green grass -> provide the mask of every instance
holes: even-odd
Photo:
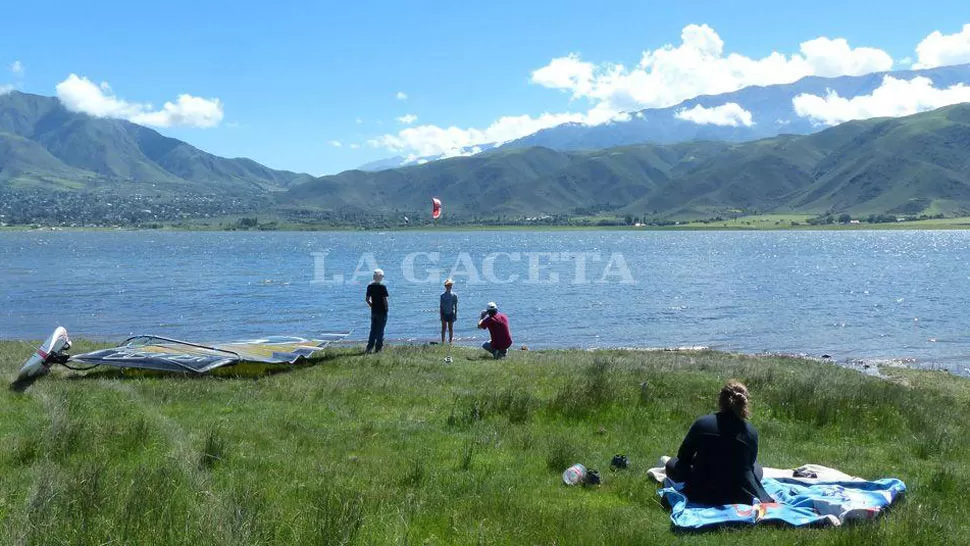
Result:
[[[780,357],[747,357],[711,352],[516,352],[503,362],[484,358],[480,350],[454,349],[454,362],[446,365],[444,348],[394,347],[377,356],[361,356],[357,350],[340,349],[313,365],[270,376],[188,378],[158,374],[58,371],[19,394],[3,389],[0,404],[0,544],[173,544],[210,545],[307,544],[963,544],[970,543],[969,509],[964,496],[970,485],[970,381],[940,373],[893,370],[894,380],[872,378],[837,366]],[[879,520],[829,530],[798,530],[763,527],[694,535],[675,534],[645,471],[661,455],[674,453],[693,418],[712,410],[719,386],[733,376],[747,383],[755,399],[753,422],[761,431],[761,463],[780,468],[816,462],[867,478],[899,477],[910,489],[899,505]],[[576,461],[600,470],[605,482],[595,489],[562,486],[561,472]],[[0,342],[0,371],[10,378],[33,348],[24,342]],[[616,452],[630,457],[631,469],[611,474],[607,463]],[[78,351],[95,347],[81,341]]]

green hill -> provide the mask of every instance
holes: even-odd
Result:
[[[970,211],[970,105],[958,105],[903,118],[851,122],[808,136],[786,135],[748,143],[694,142],[670,145],[641,145],[582,152],[560,152],[545,148],[501,149],[470,157],[455,158],[417,166],[371,173],[354,171],[323,177],[295,187],[280,198],[282,203],[331,209],[346,208],[386,212],[394,210],[423,210],[430,196],[442,197],[453,214],[483,216],[558,214],[593,208],[613,214],[648,214],[664,217],[708,217],[729,210],[788,213],[915,214],[961,214]]]
[[[6,184],[22,188],[34,186],[74,190],[88,190],[106,186],[123,186],[126,191],[135,188],[150,188],[154,191],[193,191],[199,193],[229,193],[278,190],[313,179],[308,175],[269,169],[249,159],[226,159],[209,154],[178,140],[166,137],[153,130],[126,121],[99,118],[67,111],[56,98],[14,92],[0,96],[0,189]]]
[[[81,188],[84,180],[91,181],[97,177],[94,173],[66,165],[38,143],[18,135],[7,133],[0,133],[0,179],[13,186],[39,181],[43,181],[68,187]]]
[[[943,214],[953,216],[970,213],[970,105],[957,105],[904,118],[851,122],[806,136],[785,135],[747,143],[700,141],[666,145],[649,144],[590,151],[558,151],[543,147],[494,149],[477,155],[376,172],[351,171],[315,179],[307,175],[269,169],[251,160],[221,158],[127,121],[96,118],[68,111],[54,98],[14,92],[0,97],[0,191],[17,199],[36,189],[96,192],[97,196],[152,194],[156,197],[209,194],[233,195],[244,199],[226,207],[223,201],[181,209],[176,218],[212,215],[267,213],[309,220],[325,212],[342,219],[427,210],[431,196],[443,199],[449,217],[466,221],[548,215],[626,215],[671,219],[704,219],[739,210],[743,213],[812,214]],[[84,222],[96,222],[96,210],[87,205]]]
[[[321,178],[293,188],[280,197],[283,203],[378,211],[403,210],[425,210],[431,196],[439,197],[447,204],[449,213],[464,215],[516,215],[540,213],[554,214],[595,205],[616,209],[634,200],[658,191],[672,180],[677,169],[713,154],[727,146],[719,142],[669,146],[647,145],[590,152],[558,152],[544,147],[521,150],[499,150],[475,156],[447,159],[423,165],[376,172],[351,171]]]

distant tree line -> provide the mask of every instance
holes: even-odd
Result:
[[[265,206],[265,200],[255,196],[239,196],[188,194],[137,194],[121,195],[98,192],[46,192],[0,189],[0,222],[7,225],[34,225],[72,227],[138,226],[145,227],[180,222],[190,219],[206,218],[251,212]]]
[[[203,194],[119,194],[104,192],[44,192],[0,188],[0,224],[75,227],[106,227],[110,226],[156,228],[168,225],[179,227],[216,227],[229,230],[275,230],[285,224],[290,227],[376,229],[439,226],[591,226],[616,227],[640,225],[658,227],[689,223],[663,217],[655,211],[653,215],[617,215],[608,211],[616,208],[609,203],[577,208],[567,214],[546,214],[530,215],[464,213],[447,210],[439,219],[432,219],[428,211],[396,209],[391,211],[372,211],[356,208],[330,210],[294,208],[278,205],[264,194],[239,195]],[[849,214],[832,212],[806,220],[809,225],[848,224],[855,219]],[[733,209],[723,214],[692,221],[705,224],[718,223],[758,212]],[[896,222],[903,217],[893,214],[871,214],[854,220],[871,224]],[[904,217],[908,220],[942,218],[942,214]],[[273,220],[259,220],[264,214]]]
[[[945,216],[941,213],[932,215],[906,216],[891,214],[872,214],[855,218],[861,223],[873,224],[888,223],[895,223],[901,221],[906,221],[936,219],[940,219]],[[808,219],[806,222],[810,225],[829,225],[837,223],[842,224],[850,224],[853,220],[852,216],[846,213],[843,213],[837,216],[833,214],[828,214]]]

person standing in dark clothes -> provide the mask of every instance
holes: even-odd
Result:
[[[366,353],[377,352],[381,352],[383,346],[384,336],[384,332],[387,320],[388,310],[388,290],[382,283],[384,276],[384,272],[380,269],[375,269],[373,276],[373,282],[368,285],[365,300],[368,305],[371,309],[371,324]]]
[[[684,494],[690,502],[718,505],[723,504],[753,504],[753,498],[763,502],[774,502],[762,486],[763,468],[757,463],[758,449],[758,431],[746,420],[750,415],[750,396],[745,386],[732,379],[719,392],[719,412],[698,418],[690,428],[675,457],[666,462],[666,474],[672,481],[685,482]]]

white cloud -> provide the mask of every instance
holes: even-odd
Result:
[[[903,67],[910,67],[912,66],[914,62],[912,58],[910,56],[906,56],[896,62],[897,65]]]
[[[360,145],[356,143],[353,143],[348,146],[352,149],[359,149],[360,147]]]
[[[680,109],[675,113],[675,117],[679,119],[703,125],[711,125],[736,127],[742,125],[746,127],[750,127],[754,124],[751,113],[743,108],[738,104],[733,102],[714,107],[708,108],[701,105],[697,105],[691,109]]]
[[[24,66],[19,60],[15,60],[9,67],[10,71],[16,76],[22,76],[24,70]],[[0,83],[0,96],[10,93],[16,89],[16,86],[12,84],[4,84]]]
[[[484,129],[451,127],[445,128],[432,125],[426,125],[405,129],[396,134],[386,134],[368,141],[370,146],[387,148],[397,152],[412,152],[419,156],[440,155],[451,156],[460,154],[462,148],[493,142],[507,142],[533,133],[539,130],[570,122],[582,122],[586,117],[582,114],[552,114],[546,113],[534,118],[527,115],[502,117]]]
[[[79,77],[71,73],[67,79],[57,84],[56,89],[59,98],[69,110],[86,113],[98,117],[118,117],[127,118],[135,116],[149,109],[150,105],[129,103],[113,96],[105,84],[98,86],[86,78]]]
[[[811,68],[811,75],[825,77],[853,76],[889,70],[893,67],[893,59],[888,53],[880,49],[867,47],[852,48],[844,38],[831,39],[820,37],[800,44],[801,55]],[[791,63],[799,64],[798,55],[793,55]]]
[[[403,124],[408,125],[412,124],[417,121],[418,117],[412,114],[407,114],[400,117],[394,118],[399,122]]]
[[[917,61],[913,68],[918,69],[931,68],[957,64],[970,63],[970,24],[965,24],[960,32],[944,36],[940,31],[934,31],[916,46]]]
[[[408,96],[405,92],[401,91],[398,91],[394,97],[398,100],[405,100],[409,97]]]
[[[334,147],[339,148],[343,146],[342,142],[338,140],[333,140],[329,141],[329,144]]]
[[[364,123],[363,119],[359,117],[358,116],[355,120],[355,123],[359,125]]]
[[[841,97],[831,90],[823,97],[807,94],[798,95],[793,100],[794,109],[799,116],[809,118],[815,123],[827,125],[835,125],[846,121],[879,117],[896,117],[909,115],[959,103],[970,102],[970,87],[960,84],[945,88],[935,88],[931,79],[924,77],[916,77],[910,80],[897,79],[891,76],[885,76],[881,85],[869,95],[859,96],[850,99]]]
[[[790,83],[809,75],[826,76],[856,75],[891,69],[893,59],[883,50],[863,47],[852,48],[845,39],[821,37],[801,43],[800,52],[789,56],[776,52],[760,59],[754,59],[735,53],[724,53],[724,43],[716,32],[708,25],[689,25],[682,30],[680,46],[668,44],[659,49],[643,51],[638,65],[631,69],[615,63],[594,64],[582,61],[577,54],[555,59],[532,74],[533,83],[570,92],[574,99],[587,99],[597,108],[612,112],[671,106],[699,95],[732,92],[748,86]]]
[[[595,67],[590,63],[581,61],[578,54],[572,53],[567,56],[554,59],[547,65],[534,71],[532,75],[532,82],[550,88],[571,90],[579,96],[583,96],[592,90]]]
[[[208,128],[217,126],[223,120],[223,106],[219,99],[207,99],[184,94],[180,94],[176,103],[166,102],[161,111],[142,113],[130,119],[134,122],[141,124],[160,127],[181,126]]]
[[[113,94],[109,85],[105,81],[100,85],[95,84],[86,78],[71,74],[67,79],[56,85],[57,96],[68,110],[85,113],[94,116],[126,119],[135,123],[159,127],[184,126],[205,128],[217,126],[223,120],[223,106],[219,98],[207,99],[185,94],[179,95],[175,102],[166,102],[160,110],[153,110],[152,105],[147,103],[132,103],[118,98]]]
[[[726,51],[724,42],[712,28],[706,25],[688,25],[682,30],[681,43],[642,52],[638,63],[630,69],[619,63],[594,64],[583,60],[576,52],[553,60],[532,72],[530,81],[543,87],[567,91],[574,100],[584,100],[588,107],[584,113],[546,113],[539,116],[505,116],[485,128],[447,128],[429,125],[405,129],[396,134],[386,134],[371,141],[373,146],[423,155],[452,154],[467,146],[515,139],[561,123],[574,122],[592,125],[630,120],[628,112],[657,107],[669,107],[699,95],[732,92],[748,86],[791,83],[809,75],[826,76],[856,75],[892,69],[894,59],[880,48],[852,47],[845,39],[820,37],[802,43],[797,53],[788,55],[777,52],[757,59]],[[691,111],[690,115],[712,122],[746,124],[754,122],[738,110],[720,109],[713,112]]]

